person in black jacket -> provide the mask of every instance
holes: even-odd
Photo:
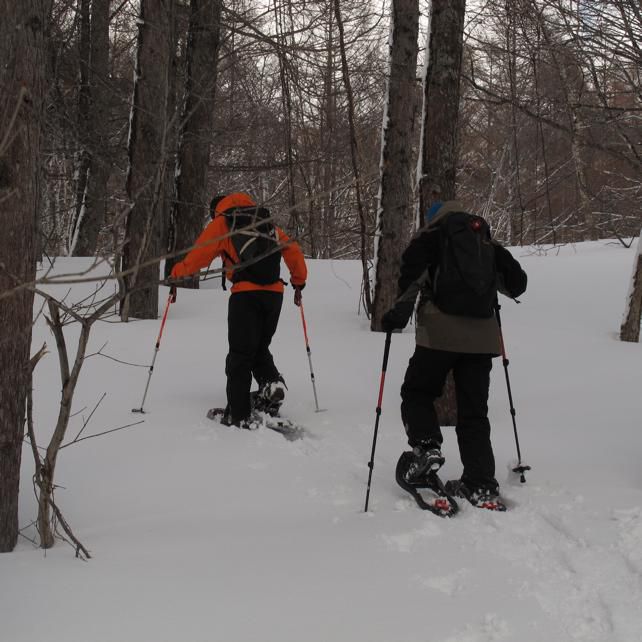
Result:
[[[471,290],[445,287],[439,290],[439,270],[445,271],[442,259],[445,251],[444,236],[449,217],[469,217],[475,225],[487,227],[483,219],[464,214],[461,205],[455,201],[434,204],[427,214],[427,225],[417,233],[403,254],[396,304],[382,318],[383,329],[388,332],[405,327],[413,312],[417,295],[422,294],[417,312],[416,349],[410,360],[401,390],[401,417],[415,458],[407,474],[415,481],[440,468],[444,461],[441,451],[443,438],[434,405],[435,400],[441,396],[448,372],[453,371],[457,403],[457,422],[456,431],[463,470],[457,491],[474,503],[499,501],[499,488],[495,475],[495,463],[490,437],[490,426],[487,415],[492,358],[501,355],[499,326],[493,313],[497,290],[514,299],[526,290],[527,276],[510,252],[491,239],[489,231],[482,240],[482,249],[494,264],[492,268],[492,287],[475,295]],[[474,300],[469,314],[461,314],[461,289]]]

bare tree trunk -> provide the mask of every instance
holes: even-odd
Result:
[[[510,222],[510,240],[512,244],[524,245],[525,209],[522,192],[522,162],[519,141],[519,130],[517,118],[517,90],[516,86],[517,78],[517,52],[515,14],[518,9],[511,2],[506,2],[505,6],[506,14],[506,55],[509,80],[511,101],[510,128],[511,140],[509,166],[512,170],[510,175],[508,188],[509,194]]]
[[[31,378],[29,358],[33,309],[33,291],[27,288],[9,292],[18,285],[31,282],[35,279],[35,262],[42,108],[45,86],[45,41],[51,6],[50,0],[0,0],[0,174],[0,325],[3,337],[0,344],[0,552],[12,551],[18,538],[18,498],[22,443],[25,421],[25,405]]]
[[[328,20],[326,38],[327,51],[324,72],[324,86],[322,106],[320,112],[319,145],[322,152],[322,158],[317,162],[321,191],[319,199],[319,208],[322,214],[321,227],[321,243],[320,258],[332,258],[332,238],[334,233],[335,209],[335,191],[337,172],[337,131],[337,89],[335,80],[334,29],[334,14],[331,9],[328,14]]]
[[[412,161],[412,141],[414,130],[416,99],[416,71],[418,44],[419,0],[393,0],[390,39],[390,66],[386,107],[383,118],[382,147],[380,169],[380,192],[377,227],[375,238],[376,248],[376,276],[371,328],[380,332],[382,315],[393,305],[396,295],[401,257],[413,217],[413,195],[411,169]]]
[[[549,221],[550,221],[550,230],[546,237],[555,246],[557,237],[555,226],[551,194],[551,185],[548,154],[544,129],[541,117],[542,109],[542,99],[539,80],[540,72],[540,57],[542,49],[541,44],[541,30],[538,24],[537,35],[537,46],[532,55],[533,79],[533,87],[535,98],[537,118],[535,124],[541,149],[544,174],[544,186],[546,197],[546,203]],[[539,183],[537,176],[539,163],[536,161],[535,166],[536,182]]]
[[[635,259],[629,292],[627,297],[626,308],[620,331],[620,339],[623,341],[638,342],[640,335],[640,328],[642,316],[642,229],[638,241],[636,258]]]
[[[189,17],[188,13],[184,29],[180,14],[182,9],[189,13],[189,7],[177,5],[172,19],[170,40],[172,44],[169,61],[167,114],[168,124],[166,137],[167,157],[168,168],[173,166],[177,170],[178,151],[181,132],[180,112],[182,111],[182,94],[184,87],[182,82],[180,89],[181,94],[179,98],[179,65],[183,65],[186,44],[180,47],[179,43],[187,41]],[[176,203],[176,176],[167,171],[162,186],[161,201],[159,219],[161,248],[169,255],[176,250],[176,221],[174,215]],[[168,277],[174,264],[178,259],[166,259],[164,266],[164,277]]]
[[[102,318],[113,306],[120,296],[120,291],[106,298],[95,307],[90,307],[84,315],[80,312],[81,308],[74,309],[41,292],[47,300],[49,315],[47,321],[56,342],[60,368],[61,388],[61,397],[57,421],[43,457],[40,453],[29,411],[29,436],[35,463],[34,483],[38,500],[38,513],[37,524],[41,547],[46,549],[54,546],[56,523],[58,523],[73,542],[77,552],[89,557],[89,553],[74,535],[54,500],[56,467],[58,454],[63,447],[63,443],[72,413],[72,407],[75,391],[84,362],[91,329],[94,323]],[[75,357],[71,363],[64,332],[64,328],[71,320],[79,323],[81,327]],[[31,360],[30,371],[46,349],[46,345]]]
[[[576,55],[577,53],[569,42],[566,50],[562,49],[558,54],[547,26],[544,20],[540,19],[541,32],[550,50],[552,59],[556,69],[564,96],[571,150],[571,155],[575,171],[577,202],[577,208],[580,219],[584,221],[585,228],[583,240],[597,240],[599,236],[596,217],[592,211],[592,198],[587,177],[588,166],[586,149],[582,137],[584,132],[589,129],[580,105],[586,88],[583,73]]]
[[[79,220],[84,214],[84,207],[90,159],[89,150],[89,139],[90,85],[91,31],[91,0],[79,0],[78,10],[80,23],[79,34],[79,55],[78,59],[79,77],[77,125],[79,148],[76,154],[74,174],[75,202],[75,211],[67,232],[67,248],[69,255],[73,254],[73,247],[76,228]]]
[[[427,55],[428,59],[424,84],[424,108],[422,140],[422,151],[420,161],[420,226],[423,222],[423,217],[437,185],[443,201],[455,198],[461,63],[463,47],[463,28],[466,0],[433,0],[430,21],[430,30]]]
[[[86,116],[87,129],[85,133],[87,161],[81,207],[77,214],[76,225],[71,243],[73,256],[93,256],[97,250],[99,234],[105,219],[108,189],[107,185],[110,174],[110,155],[108,142],[110,86],[109,61],[110,42],[109,37],[109,0],[92,0],[91,10],[89,88],[89,103]]]
[[[354,114],[354,101],[347,60],[344,33],[344,27],[341,14],[340,0],[334,0],[334,11],[339,35],[339,39],[343,77],[346,90],[348,106],[348,117],[350,133],[350,147],[358,216],[360,228],[360,257],[362,265],[364,305],[367,316],[372,312],[372,306],[368,259],[369,251],[369,244],[366,213],[362,201],[362,191],[357,138]]]
[[[58,305],[51,299],[48,306],[51,317],[48,322],[56,340],[60,364],[61,380],[63,382],[60,407],[55,429],[48,447],[38,477],[38,483],[40,491],[38,517],[38,529],[40,536],[42,548],[51,548],[54,544],[54,533],[52,528],[51,507],[53,500],[55,471],[58,453],[64,437],[71,413],[74,393],[80,372],[83,364],[91,327],[91,324],[84,324],[81,330],[77,353],[72,368],[70,365]]]
[[[432,5],[426,74],[424,81],[424,115],[420,164],[420,226],[423,222],[423,214],[437,191],[443,200],[452,200],[456,194],[456,178],[460,81],[463,46],[463,29],[466,0],[433,0]],[[456,425],[456,403],[453,380],[450,374],[442,396],[436,406],[441,425]]]
[[[281,87],[281,100],[284,122],[284,145],[287,161],[288,201],[289,216],[288,221],[288,226],[291,232],[298,236],[300,232],[300,216],[296,202],[295,183],[295,155],[292,118],[293,112],[289,63],[286,52],[288,46],[284,13],[282,5],[275,1],[274,7],[277,33],[276,37],[278,46],[279,72]],[[294,26],[290,25],[290,30],[294,32]]]
[[[127,294],[121,306],[121,320],[126,321],[131,317],[155,320],[158,314],[159,264],[153,260],[160,255],[160,218],[163,180],[167,164],[166,138],[167,134],[167,103],[169,96],[169,82],[172,32],[173,0],[141,0],[140,10],[135,78],[129,140],[129,166],[127,180],[127,194],[131,204],[127,217],[122,262],[125,286]]]
[[[170,226],[173,230],[174,249],[180,250],[191,246],[202,230],[208,209],[207,174],[209,162],[217,71],[221,6],[221,0],[191,0],[187,52],[187,64],[184,99],[178,155],[175,174],[175,202],[172,210]],[[168,277],[173,265],[183,257],[166,260],[165,272]],[[198,288],[198,278],[191,281],[193,287]]]

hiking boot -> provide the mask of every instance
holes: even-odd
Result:
[[[464,498],[474,506],[491,510],[503,512],[507,509],[499,494],[499,487],[497,483],[491,483],[484,485],[477,485],[461,480],[455,480],[446,482],[446,490],[450,493]]]
[[[414,461],[410,463],[406,476],[408,482],[416,482],[424,478],[431,472],[435,472],[440,469],[445,460],[441,452],[439,445],[433,442],[429,442],[426,444],[418,445],[413,448]]]
[[[219,420],[221,424],[227,426],[231,426],[236,425],[233,420],[231,414],[229,404],[224,410],[222,415]],[[218,409],[214,408],[208,412],[208,417],[212,419],[216,416]]]
[[[258,391],[252,394],[253,408],[258,411],[266,413],[273,416],[277,416],[284,399],[286,386],[283,379],[280,375],[278,381],[267,382],[261,385]]]
[[[261,418],[259,417],[253,412],[247,417],[242,419],[234,419],[232,416],[228,406],[224,411],[220,419],[222,425],[235,427],[250,430],[256,430],[261,424]]]

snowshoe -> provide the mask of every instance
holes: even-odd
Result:
[[[466,483],[461,480],[449,480],[445,485],[446,491],[451,494],[465,499],[473,506],[493,511],[502,512],[506,511],[507,507],[499,495],[496,489],[491,489],[482,487],[474,488],[469,487]]]
[[[273,416],[256,410],[252,411],[251,416],[247,420],[241,421],[238,425],[231,422],[224,408],[212,408],[207,413],[207,418],[227,426],[234,426],[243,429],[252,430],[256,430],[260,428],[267,428],[283,435],[283,437],[290,441],[301,439],[305,433],[304,429],[286,418]]]
[[[445,487],[435,470],[431,468],[417,475],[417,455],[413,452],[403,452],[398,461],[395,473],[396,480],[400,487],[408,492],[422,510],[427,510],[441,517],[450,517],[456,514],[459,508],[455,500]]]

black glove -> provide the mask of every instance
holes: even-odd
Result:
[[[169,287],[169,294],[172,298],[172,303],[176,302],[177,294],[177,285],[178,281],[169,277],[161,281],[162,285]]]
[[[514,299],[525,292],[527,285],[527,275],[521,267],[518,261],[513,258],[509,251],[500,246],[496,246],[495,258],[499,279],[499,289],[505,294]]]
[[[294,285],[293,283],[294,293],[294,303],[297,307],[301,306],[302,300],[302,290],[305,286],[305,283],[304,283],[300,285]]]
[[[414,310],[414,301],[405,301],[403,302],[399,302],[392,308],[383,315],[381,324],[384,331],[387,332],[391,332],[397,329],[402,329],[407,325]]]

